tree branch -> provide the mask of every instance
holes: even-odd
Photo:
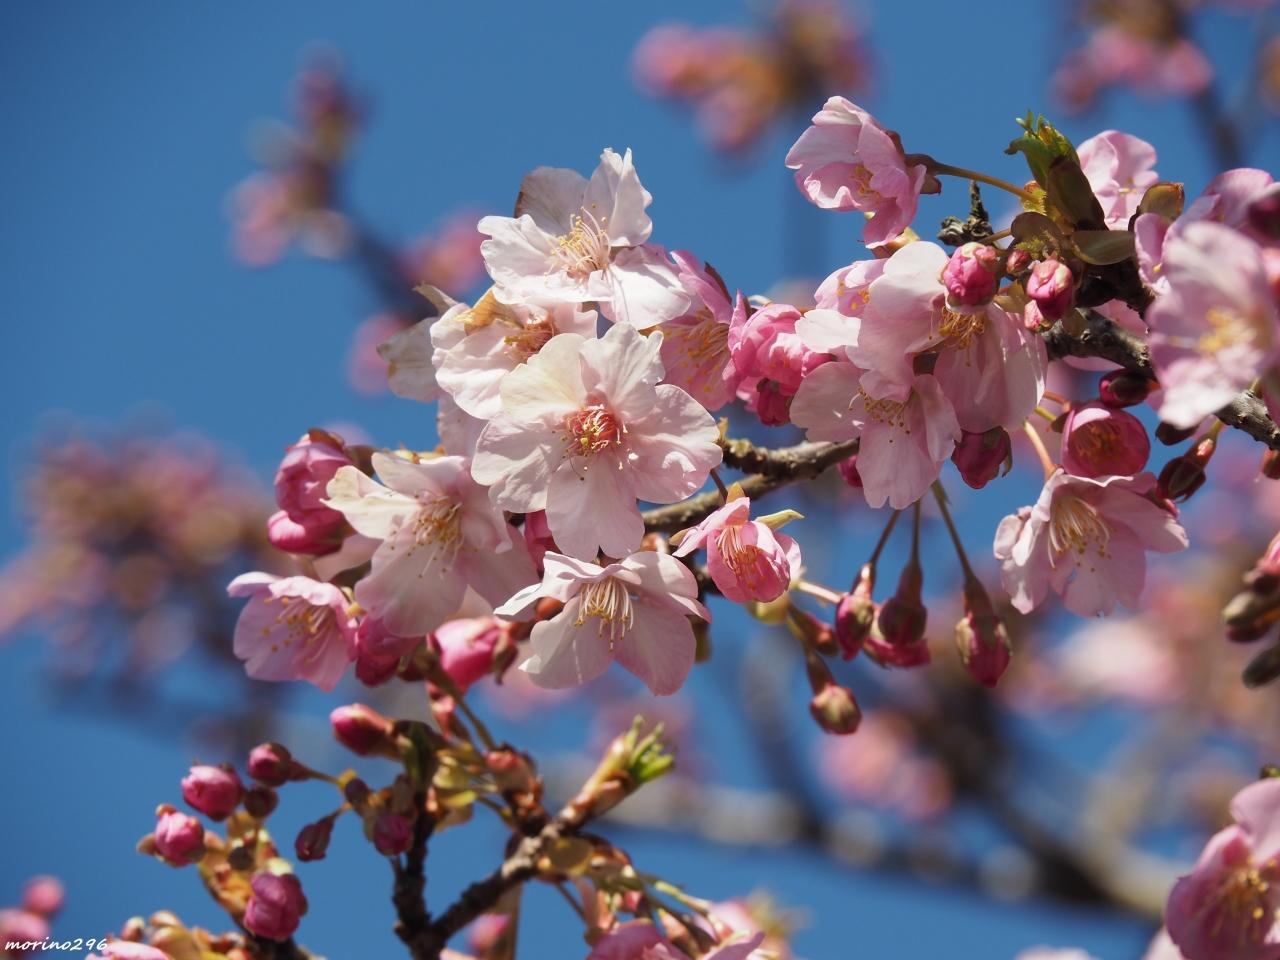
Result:
[[[1118,364],[1126,369],[1156,379],[1147,346],[1142,339],[1094,311],[1087,311],[1084,331],[1074,334],[1067,332],[1059,320],[1044,337],[1050,359],[1056,359],[1066,356],[1102,358]],[[1217,418],[1227,425],[1243,432],[1272,449],[1280,451],[1280,429],[1268,414],[1265,404],[1255,395],[1246,391],[1216,413]]]
[[[751,474],[740,481],[744,494],[756,498],[782,486],[816,477],[832,466],[856,453],[859,443],[855,440],[838,443],[803,443],[791,447],[774,449],[757,447],[748,440],[729,439],[722,442],[725,465]],[[719,508],[723,502],[718,491],[709,491],[678,503],[645,511],[643,515],[647,531],[671,533],[695,524]]]
[[[394,928],[396,934],[409,949],[415,960],[431,956],[430,918],[425,899],[425,865],[428,841],[434,826],[433,820],[424,811],[425,795],[421,793],[417,799],[418,816],[415,821],[413,839],[402,864],[398,858],[391,860],[395,878],[392,899],[397,915],[397,921]]]

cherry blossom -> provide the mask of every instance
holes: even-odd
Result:
[[[478,229],[489,238],[480,246],[488,270],[497,285],[496,297],[508,303],[583,303],[595,300],[610,319],[646,328],[686,313],[690,304],[662,250],[647,243],[653,225],[645,211],[652,198],[639,181],[629,149],[621,156],[607,148],[589,182],[574,170],[540,167],[524,177],[513,218],[490,216],[479,221]]]
[[[1280,955],[1280,780],[1268,779],[1246,786],[1230,803],[1234,824],[1217,833],[1208,843],[1191,873],[1179,880],[1170,895],[1165,915],[1167,934],[1188,960],[1273,960]]]
[[[586,960],[689,960],[689,956],[668,939],[652,922],[645,920],[633,920],[619,925],[601,938],[588,956]],[[701,956],[703,960],[748,960],[764,940],[765,933],[757,933],[753,936],[720,946]]]
[[[1078,478],[1058,469],[1046,482],[1037,503],[1003,519],[995,535],[995,556],[1002,564],[1004,585],[1016,609],[1025,613],[1040,605],[1050,588],[1061,595],[1066,608],[1083,617],[1112,613],[1118,602],[1135,609],[1145,583],[1146,551],[1174,552],[1187,548],[1187,535],[1172,512],[1149,499],[1155,478],[1146,473],[1133,477]]]
[[[746,322],[747,303],[740,292],[731,299],[722,279],[708,266],[700,266],[692,254],[675,250],[671,255],[677,266],[679,280],[691,300],[690,312],[665,323],[659,327],[663,334],[661,354],[665,382],[682,388],[709,410],[718,410],[733,399],[743,378],[742,372],[731,362],[730,328]]]
[[[685,556],[702,547],[706,547],[708,572],[722,594],[734,602],[742,603],[750,600],[769,602],[782,595],[799,572],[801,560],[799,545],[790,536],[774,532],[781,524],[800,516],[790,511],[755,520],[750,519],[751,501],[746,495],[732,498],[696,526],[680,533],[675,557]]]
[[[644,682],[654,694],[667,695],[679,690],[693,664],[696,644],[689,617],[710,621],[710,614],[697,599],[698,586],[690,570],[672,556],[644,550],[603,567],[557,553],[545,554],[543,582],[525,588],[495,610],[498,615],[517,615],[540,597],[551,597],[565,605],[553,618],[535,624],[530,639],[530,654],[520,667],[540,686],[554,689],[585,684],[601,675],[614,659]]]
[[[857,210],[870,216],[862,234],[864,242],[873,247],[896,238],[913,220],[927,171],[923,165],[908,164],[897,141],[867,112],[840,96],[832,96],[786,155],[786,166],[796,171],[796,183],[810,201],[821,208],[844,211]]]
[[[503,413],[488,423],[479,439],[472,468],[476,481],[489,487],[496,506],[516,512],[545,510],[549,530],[564,553],[584,559],[594,558],[598,549],[612,557],[625,556],[638,546],[644,530],[636,499],[669,504],[698,490],[721,459],[716,424],[704,408],[679,387],[662,383],[661,334],[644,336],[630,326],[615,325],[599,340],[561,333],[502,381]]]
[[[357,583],[354,594],[360,605],[380,619],[387,630],[404,637],[420,636],[435,629],[458,610],[468,585],[494,604],[537,577],[522,539],[490,501],[485,490],[471,479],[469,463],[463,457],[443,456],[414,462],[384,453],[374,453],[371,463],[382,483],[378,483],[352,466],[341,469],[330,483],[328,504],[342,513],[357,531],[379,542],[370,573]]]
[[[1160,179],[1155,170],[1156,150],[1151,144],[1137,137],[1114,130],[1107,130],[1084,141],[1077,147],[1077,153],[1083,170],[1095,195],[1102,205],[1107,225],[1115,229],[1126,229],[1146,190]]]
[[[356,623],[348,611],[350,601],[339,587],[302,576],[280,578],[266,573],[248,573],[235,578],[227,588],[229,596],[250,598],[237,620],[233,645],[235,655],[246,662],[246,673],[256,679],[274,681],[305,679],[324,691],[332,691],[355,655],[354,644]]]
[[[1277,357],[1277,324],[1280,318],[1260,248],[1245,236],[1217,223],[1195,221],[1165,241],[1162,267],[1169,291],[1156,299],[1146,315],[1151,326],[1150,348],[1152,360],[1163,388],[1159,416],[1175,426],[1190,428],[1231,401],[1274,363]]]

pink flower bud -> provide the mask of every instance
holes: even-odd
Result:
[[[395,756],[396,752],[392,738],[393,722],[364,704],[353,704],[336,708],[330,713],[330,722],[336,739],[351,751],[362,756],[378,754]]]
[[[28,880],[23,891],[22,907],[26,910],[47,917],[54,915],[62,908],[65,897],[64,889],[59,880],[52,876],[42,875]]]
[[[839,735],[847,735],[855,732],[861,720],[861,712],[851,690],[832,682],[826,685],[813,696],[810,705],[812,715],[821,728],[828,733]]]
[[[783,426],[790,422],[790,408],[792,396],[784,393],[776,381],[761,379],[758,384],[756,393],[748,407],[756,413],[762,424],[769,426]]]
[[[0,942],[41,942],[51,935],[50,925],[44,917],[36,913],[25,910],[13,909],[0,910]],[[14,957],[26,955],[19,953],[12,953]],[[4,956],[11,955],[7,952]]]
[[[884,666],[911,667],[927,664],[930,660],[930,651],[924,637],[927,620],[927,610],[922,601],[923,574],[918,562],[913,558],[903,569],[896,593],[880,607],[874,626],[864,645],[869,656]]]
[[[1050,320],[1060,319],[1071,305],[1074,294],[1074,280],[1070,269],[1060,261],[1050,258],[1037,263],[1031,270],[1025,285],[1027,294],[1035,303],[1044,317]]]
[[[191,807],[216,821],[222,821],[235,810],[241,800],[243,789],[240,779],[233,769],[226,767],[203,765],[197,765],[190,768],[188,775],[181,782],[183,798]]]
[[[996,293],[1002,265],[1000,252],[992,246],[975,242],[968,242],[959,247],[952,255],[942,273],[942,282],[948,293],[948,299],[953,305],[976,306],[988,303]]]
[[[321,556],[334,552],[341,546],[340,525],[313,527],[306,526],[295,521],[284,511],[278,511],[269,517],[267,523],[267,538],[271,545],[282,551],[295,554],[311,556]]]
[[[1147,377],[1124,370],[1114,370],[1101,377],[1099,383],[1099,397],[1102,403],[1109,407],[1116,409],[1138,405],[1143,402],[1155,387],[1156,383]]]
[[[839,462],[837,468],[842,478],[847,485],[854,489],[862,489],[863,485],[862,479],[858,470],[857,461],[857,455],[855,454],[847,459]]]
[[[373,842],[378,852],[386,856],[396,856],[408,850],[412,842],[413,832],[413,823],[405,817],[385,811],[378,815],[373,828]]]
[[[173,866],[182,866],[199,861],[205,853],[204,828],[196,818],[173,809],[161,807],[154,834],[155,850],[163,860]]]
[[[1264,236],[1274,240],[1280,239],[1280,183],[1274,183],[1252,200],[1247,209],[1248,225]]]
[[[289,552],[316,556],[332,552],[338,547],[345,524],[343,516],[323,502],[327,495],[327,485],[339,468],[353,464],[342,448],[341,439],[320,430],[313,430],[288,448],[275,477],[275,495],[280,511],[268,520],[268,539],[275,547]]]
[[[442,667],[460,690],[465,691],[492,671],[494,651],[503,637],[503,625],[491,617],[478,618],[453,620],[441,625],[429,638],[430,645],[438,651]]]
[[[876,611],[873,597],[875,574],[874,566],[869,563],[863,565],[858,578],[851,590],[837,604],[834,620],[835,637],[842,651],[843,659],[850,660],[861,650],[875,621]]]
[[[332,814],[304,826],[295,837],[295,853],[300,861],[308,862],[323,859],[326,855],[336,820],[336,814]]]
[[[995,613],[988,596],[980,584],[972,579],[965,585],[964,594],[965,614],[956,627],[956,644],[963,665],[973,679],[990,689],[994,687],[1007,669],[1011,656],[1011,648],[1003,622]]]
[[[371,616],[365,616],[358,625],[355,636],[356,664],[356,675],[365,684],[375,686],[385,682],[394,676],[402,657],[423,642],[423,637],[402,638],[387,631],[379,619]]]
[[[1032,262],[1031,256],[1027,251],[1019,249],[1013,249],[1008,252],[1005,263],[1005,271],[1008,275],[1013,276],[1019,275],[1028,270]]]
[[[561,552],[555,542],[550,530],[545,510],[538,510],[526,514],[524,520],[522,531],[526,543],[536,566],[541,570],[543,558],[548,551]]]
[[[283,941],[291,937],[299,925],[301,917],[306,913],[308,905],[299,880],[293,874],[279,875],[268,873],[258,873],[251,880],[251,895],[244,910],[243,924],[251,933],[270,940]]]
[[[963,431],[961,440],[954,448],[951,458],[965,483],[972,488],[981,489],[998,475],[1011,461],[1011,443],[1008,433],[1002,428],[996,427],[982,433]]]
[[[1137,418],[1122,410],[1111,408],[1099,402],[1092,402],[1071,410],[1064,423],[1062,437],[1062,464],[1068,472],[1076,476],[1095,478],[1103,476],[1133,476],[1145,468],[1150,452],[1150,442],[1145,428]]]
[[[256,747],[250,752],[247,765],[249,776],[268,786],[280,786],[294,778],[297,766],[290,753],[284,746],[273,743],[265,743]]]

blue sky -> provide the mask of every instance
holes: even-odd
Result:
[[[505,212],[526,169],[545,164],[590,170],[603,146],[630,147],[654,203],[655,241],[695,251],[716,265],[731,285],[757,292],[781,278],[787,207],[815,232],[824,255],[810,269],[818,277],[859,254],[856,221],[802,208],[780,159],[793,132],[761,147],[761,163],[737,173],[710,155],[684,115],[633,90],[628,75],[629,51],[645,29],[669,18],[689,18],[689,4],[457,4],[320,0],[263,4],[80,3],[0,6],[0,116],[7,144],[0,156],[2,313],[7,342],[0,361],[7,511],[0,515],[0,556],[22,543],[14,484],[25,445],[56,412],[107,424],[143,414],[202,431],[235,450],[267,482],[283,445],[313,423],[353,421],[385,443],[429,432],[425,408],[399,400],[358,398],[341,378],[351,328],[375,305],[360,281],[342,270],[296,257],[269,271],[246,271],[229,254],[224,204],[229,187],[251,170],[246,141],[254,118],[281,116],[299,53],[312,39],[335,43],[375,108],[357,148],[348,191],[355,205],[388,237],[410,237],[460,206]],[[192,758],[192,746],[53,709],[39,681],[44,653],[30,635],[0,650],[0,693],[12,725],[2,741],[5,856],[0,857],[0,904],[12,898],[25,876],[47,870],[67,879],[71,898],[59,934],[97,936],[131,915],[171,906],[191,922],[220,924],[195,881],[131,853],[157,801],[177,799],[177,781]],[[865,957],[1001,958],[1041,941],[1086,946],[1104,960],[1136,957],[1145,932],[1135,924],[1041,906],[1013,906],[876,874],[858,875],[806,857],[692,848],[684,841],[639,838],[631,849],[645,865],[712,897],[766,886],[810,917],[796,943],[811,958],[838,956],[856,939]],[[1017,180],[1023,171],[1000,152],[1028,107],[1054,113],[1045,93],[1046,67],[1062,49],[1060,5],[1046,0],[1007,6],[1008,21],[969,5],[924,0],[868,7],[878,83],[867,104],[915,150]],[[344,823],[330,860],[303,872],[313,907],[303,940],[332,957],[400,955],[390,929],[389,872]],[[1198,191],[1210,173],[1183,108],[1120,97],[1099,114],[1060,123],[1077,140],[1110,125],[1156,142],[1162,174]],[[501,838],[492,828],[443,839],[433,851],[432,902],[486,870]],[[532,957],[577,952],[556,901],[538,892],[526,916]],[[295,720],[302,742],[323,750],[325,700],[303,696]],[[1007,499],[967,500],[966,525],[986,537]],[[702,0],[695,13],[700,22],[742,21],[739,2]],[[1229,55],[1242,24],[1215,21],[1208,37],[1212,49]],[[927,212],[964,212],[964,185],[953,182]],[[303,788],[296,824],[327,809],[325,795],[308,802]],[[564,746],[578,734],[564,722]]]

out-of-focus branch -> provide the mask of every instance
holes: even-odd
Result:
[[[425,902],[425,867],[428,840],[435,823],[423,810],[426,795],[420,795],[414,799],[419,813],[415,821],[412,842],[402,864],[398,858],[392,861],[394,874],[393,901],[397,916],[395,931],[414,958],[428,956],[433,942],[430,933],[431,919]]]
[[[750,475],[740,481],[744,494],[753,498],[798,481],[813,479],[834,465],[857,452],[857,440],[840,443],[803,443],[791,447],[774,449],[756,447],[748,441],[730,439],[722,442],[725,466],[747,471]],[[709,491],[678,503],[645,511],[643,516],[647,530],[651,532],[674,532],[697,523],[720,507],[723,502],[718,491]]]
[[[1093,311],[1087,311],[1084,329],[1077,333],[1069,333],[1059,321],[1044,337],[1050,358],[1054,359],[1066,356],[1102,358],[1116,363],[1130,371],[1154,378],[1154,372],[1146,344],[1137,336],[1123,329],[1109,319]],[[1264,403],[1251,393],[1245,391],[1215,414],[1224,423],[1243,432],[1272,449],[1280,450],[1280,429],[1270,416]]]

